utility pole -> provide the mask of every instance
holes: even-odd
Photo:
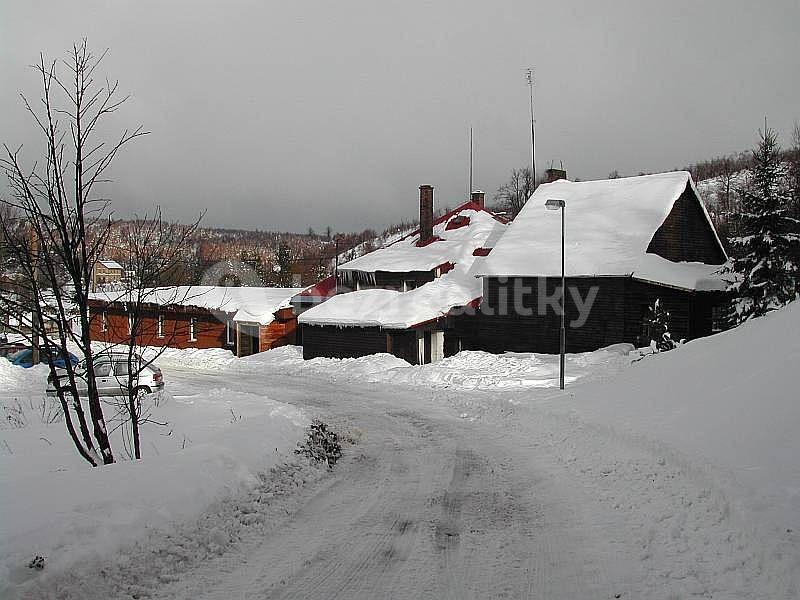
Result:
[[[335,249],[334,277],[334,295],[338,294],[338,283],[339,261],[339,239],[338,235],[334,237]]]
[[[535,189],[536,173],[535,150],[535,123],[534,112],[533,95],[534,77],[533,68],[528,68],[526,71],[526,78],[530,93],[530,112],[531,134],[531,156],[532,184]]]

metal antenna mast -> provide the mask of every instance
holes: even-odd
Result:
[[[530,91],[530,111],[531,133],[531,153],[532,181],[535,188],[536,174],[535,151],[535,125],[534,110],[533,97],[534,75],[533,68],[528,68],[526,71],[526,78]]]
[[[470,127],[469,150],[469,187],[467,197],[468,201],[470,199],[473,189],[473,129],[474,128]]]

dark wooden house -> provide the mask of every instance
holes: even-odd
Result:
[[[688,172],[672,172],[652,175],[598,181],[574,182],[563,180],[541,185],[480,267],[484,290],[480,308],[474,316],[458,317],[457,325],[463,349],[555,353],[559,352],[562,218],[565,225],[565,248],[567,352],[583,352],[620,342],[647,345],[650,335],[644,318],[648,309],[658,298],[670,313],[672,338],[690,339],[705,336],[723,328],[729,303],[719,269],[728,259]],[[546,211],[545,204],[549,199],[564,200],[564,210]]]
[[[324,357],[347,358],[387,352],[416,364],[433,362],[460,351],[459,338],[454,329],[456,314],[476,305],[482,294],[481,283],[473,271],[508,225],[504,219],[485,209],[483,192],[475,192],[470,201],[434,219],[432,186],[420,186],[420,228],[384,247],[339,266],[335,295],[299,315],[304,358]]]

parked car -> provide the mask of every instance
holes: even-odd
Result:
[[[94,359],[94,371],[96,386],[101,397],[120,396],[128,396],[128,354],[123,352],[98,354]],[[139,374],[134,380],[133,385],[135,392],[142,395],[159,391],[164,388],[164,384],[162,372],[156,365],[148,364],[138,355],[134,355],[133,360]],[[88,396],[85,361],[81,361],[76,367],[76,383],[79,396]],[[63,386],[69,386],[69,381],[65,370],[59,369],[57,373],[59,383]],[[48,377],[47,396],[55,396],[57,392],[52,377]]]
[[[25,368],[31,368],[33,365],[33,348],[27,347],[5,357],[13,364]],[[59,368],[65,368],[65,361],[59,350],[55,349],[48,351],[45,347],[40,350],[40,362],[44,364],[52,364]],[[79,360],[76,356],[69,352],[67,352],[70,361],[73,365],[77,365]]]

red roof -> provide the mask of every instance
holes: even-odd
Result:
[[[336,288],[336,279],[334,275],[331,275],[304,290],[298,294],[298,296],[309,297],[328,297],[334,295]]]

